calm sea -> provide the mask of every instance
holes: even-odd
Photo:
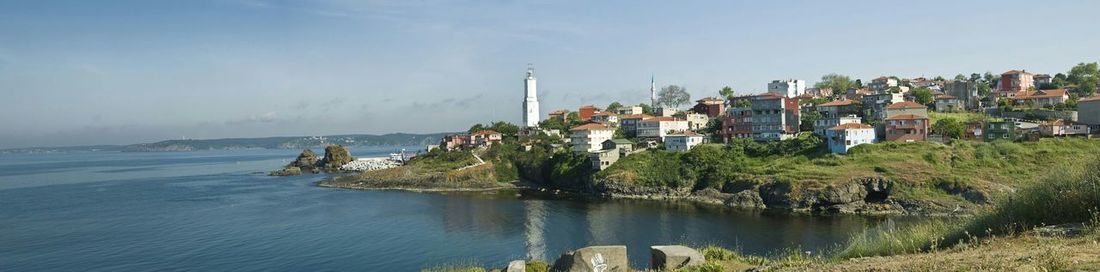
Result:
[[[553,261],[563,251],[588,245],[627,244],[633,266],[642,268],[648,261],[648,246],[660,244],[717,245],[739,248],[747,253],[769,254],[787,246],[818,253],[843,241],[851,234],[890,220],[859,217],[821,217],[758,213],[684,205],[633,201],[576,201],[518,198],[512,195],[452,194],[424,194],[389,191],[363,191],[321,188],[311,185],[324,176],[268,177],[264,172],[278,168],[296,156],[299,150],[247,150],[167,153],[124,153],[106,152],[18,155],[0,155],[0,271],[414,271],[435,266],[468,264],[502,266],[510,260],[532,257]],[[384,156],[395,148],[352,150],[355,156]]]

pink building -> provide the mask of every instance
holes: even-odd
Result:
[[[1003,97],[1015,97],[1019,92],[1027,91],[1034,86],[1033,74],[1026,72],[1026,70],[1012,70],[1002,74],[1001,78],[998,82],[997,95]]]

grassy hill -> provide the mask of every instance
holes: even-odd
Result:
[[[1100,154],[1100,141],[1084,139],[1043,139],[1037,142],[989,142],[957,141],[950,145],[928,142],[903,143],[893,142],[857,146],[847,155],[827,154],[816,138],[804,137],[788,141],[763,144],[744,141],[727,145],[710,144],[699,146],[688,152],[648,151],[624,158],[609,168],[594,175],[598,179],[606,179],[642,186],[662,186],[678,188],[690,188],[695,191],[711,188],[731,193],[754,188],[769,183],[787,183],[795,192],[799,189],[818,190],[832,186],[838,186],[862,177],[885,177],[896,185],[891,197],[896,199],[935,200],[946,206],[963,205],[986,198],[1030,184],[1053,169],[1092,154]]]

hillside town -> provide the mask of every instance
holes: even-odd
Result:
[[[990,73],[965,75],[960,74],[953,78],[903,78],[895,76],[883,76],[866,81],[835,74],[823,76],[821,81],[811,86],[801,79],[774,80],[766,83],[766,90],[753,95],[735,95],[730,86],[718,91],[718,96],[700,98],[687,108],[690,95],[681,86],[669,85],[659,89],[651,77],[648,102],[630,106],[615,102],[605,107],[585,105],[575,109],[557,109],[540,118],[534,69],[529,67],[525,78],[524,125],[513,135],[478,126],[467,133],[447,135],[436,145],[429,146],[428,151],[439,149],[449,151],[489,147],[509,136],[517,137],[522,146],[529,150],[531,145],[546,144],[557,150],[570,150],[577,154],[586,154],[594,171],[606,169],[621,158],[646,150],[688,151],[701,144],[726,144],[736,141],[781,141],[803,137],[821,137],[830,153],[845,154],[859,146],[884,142],[1035,141],[1045,137],[1094,137],[1100,133],[1100,95],[1096,95],[1098,72],[1095,63],[1082,63],[1067,73],[1046,74],[1029,72],[1023,69],[1006,71],[997,76]]]

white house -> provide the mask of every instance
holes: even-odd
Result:
[[[665,136],[664,141],[667,150],[672,151],[687,151],[703,142],[703,135],[689,131],[678,133],[673,133]]]
[[[836,126],[826,131],[826,140],[831,152],[837,154],[845,154],[853,147],[862,144],[870,144],[875,142],[876,136],[874,128],[868,125],[859,123],[850,123]]]
[[[687,113],[685,116],[691,130],[700,130],[706,128],[707,125],[710,119],[706,114],[694,113]]]
[[[849,115],[847,116],[843,116],[831,118],[827,117],[816,120],[814,124],[814,133],[821,136],[825,136],[828,129],[832,128],[838,125],[854,123],[861,123],[861,118],[855,115]]]
[[[639,121],[637,129],[637,137],[642,138],[655,138],[662,139],[671,132],[680,132],[688,130],[689,126],[687,121],[678,119],[671,117],[654,117]]]
[[[607,123],[617,125],[619,121],[618,115],[608,112],[601,112],[597,113],[594,113],[590,119],[591,121],[596,122]]]
[[[640,106],[626,106],[619,108],[618,113],[618,114],[623,115],[628,115],[643,114],[643,108]]]
[[[1089,125],[1069,120],[1058,119],[1054,121],[1044,123],[1039,125],[1039,131],[1042,136],[1084,136],[1090,134],[1091,132]]]
[[[602,143],[613,138],[614,130],[606,125],[599,123],[589,123],[575,127],[570,130],[572,134],[570,137],[570,142],[573,147],[572,151],[579,153],[586,153],[602,150]]]
[[[790,80],[775,80],[768,84],[768,92],[773,93],[791,98],[798,97],[805,93],[806,89],[806,82],[803,80],[788,79]]]

